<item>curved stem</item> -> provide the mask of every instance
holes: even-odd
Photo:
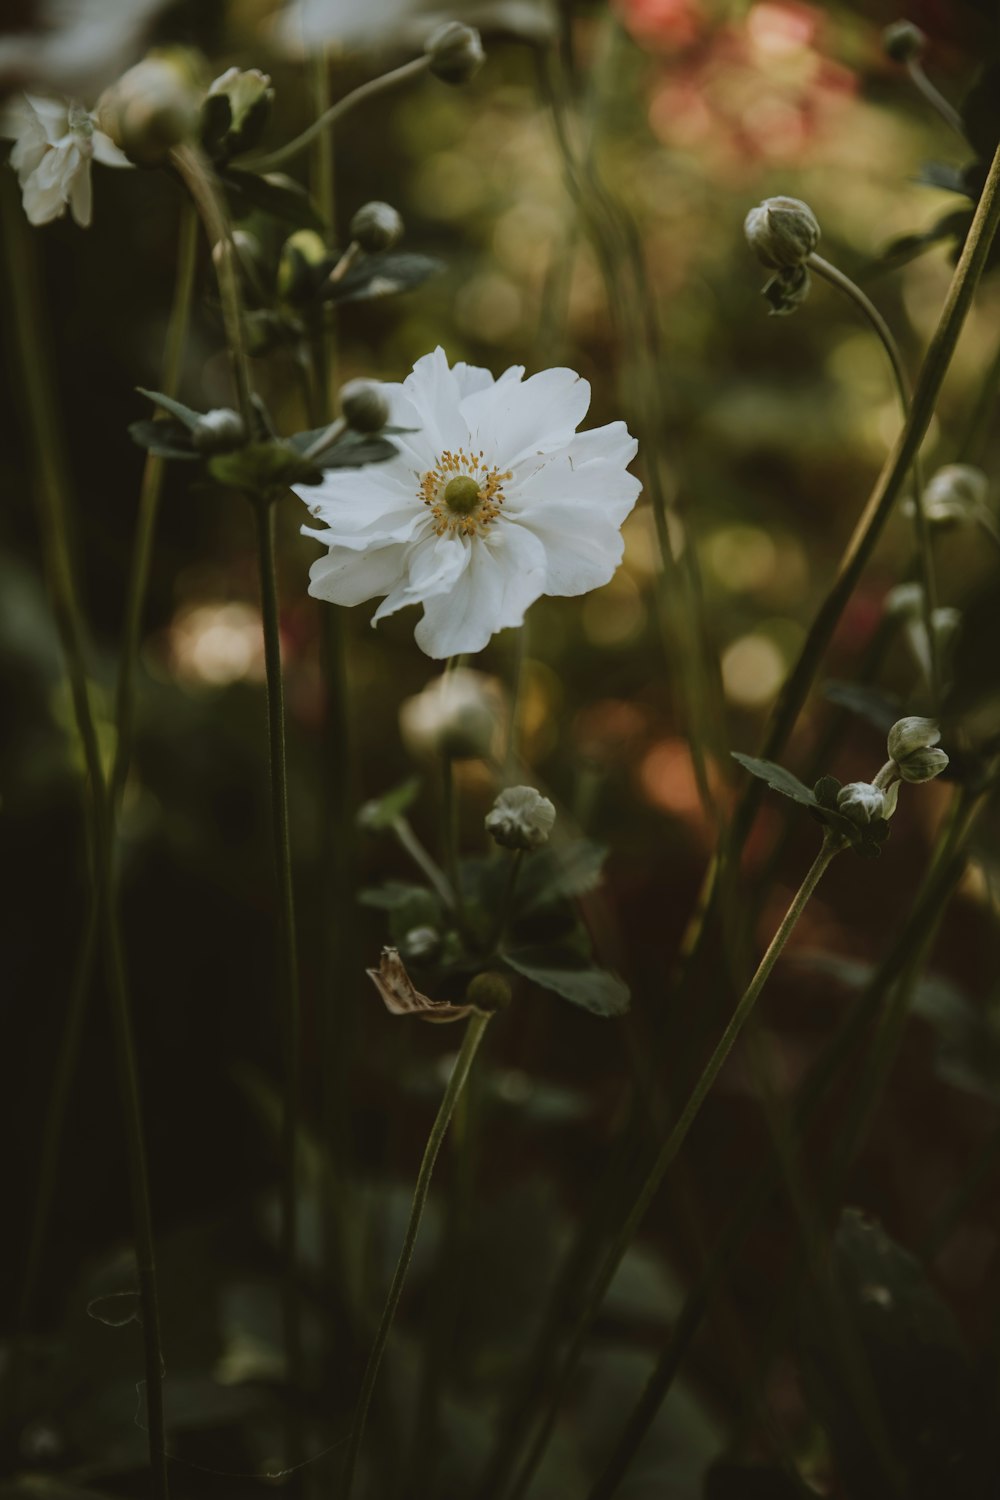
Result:
[[[317,136],[359,104],[420,74],[428,68],[430,60],[428,56],[421,56],[362,85],[334,104],[293,140],[265,155],[242,159],[239,167],[262,173],[266,173],[284,165],[312,143]]]
[[[905,63],[908,74],[917,89],[944,122],[959,135],[965,145],[968,142],[962,116],[940,92],[928,77],[919,59],[915,58]]]
[[[34,260],[25,242],[25,227],[7,184],[0,184],[5,245],[8,249],[12,291],[12,319],[37,470],[37,500],[46,571],[69,680],[74,718],[82,747],[92,811],[97,924],[109,997],[123,1111],[143,1335],[148,1440],[155,1500],[166,1500],[169,1492],[163,1400],[163,1363],[146,1152],[132,1018],[124,967],[111,846],[108,790],[89,690],[87,634],[71,550],[67,478],[62,459],[60,435],[43,355],[44,337]]]
[[[546,1447],[558,1413],[559,1404],[586,1343],[587,1337],[616,1271],[658,1191],[666,1173],[681,1148],[709,1092],[751,1012],[796,923],[833,858],[843,846],[827,832],[822,845],[713,1052],[696,1083],[681,1114],[661,1148],[631,1208],[612,1241],[584,1307],[575,1324],[571,1341],[561,1364],[540,1429],[510,1492],[510,1500],[518,1500],[525,1494]]]
[[[940,653],[933,621],[937,605],[937,590],[930,527],[926,514],[921,462],[918,451],[913,457],[914,519],[922,589],[921,611],[928,644],[932,706],[936,711],[941,699]],[[810,268],[844,293],[862,313],[873,329],[888,356],[897,390],[904,424],[908,415],[911,397],[909,381],[899,348],[886,320],[863,291],[838,268],[813,252],[807,262]]]
[[[343,1492],[344,1500],[350,1500],[365,1424],[380,1366],[412,1256],[437,1157],[491,1015],[481,1012],[472,1015],[468,1021],[460,1050],[426,1144],[416,1182],[403,1243],[364,1375],[345,1461]]]
[[[165,459],[150,452],[144,463],[125,606],[120,663],[116,687],[115,716],[117,736],[110,780],[111,815],[114,819],[123,793],[131,754],[136,672],[157,517],[165,470]],[[188,330],[196,265],[198,216],[187,202],[182,207],[175,286],[162,365],[160,388],[166,396],[177,396],[182,358]]]

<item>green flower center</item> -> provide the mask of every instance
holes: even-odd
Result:
[[[443,490],[441,497],[449,510],[458,515],[468,515],[475,509],[481,499],[481,489],[479,483],[469,475],[459,475],[448,481]]]

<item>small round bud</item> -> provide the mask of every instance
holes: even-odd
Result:
[[[975,519],[976,513],[982,510],[987,498],[989,482],[982,470],[967,464],[950,464],[939,469],[924,487],[923,506],[928,520],[939,527]]]
[[[351,239],[359,244],[364,251],[369,253],[383,251],[392,247],[402,238],[404,227],[402,217],[394,207],[387,203],[379,201],[372,201],[359,208],[350,221],[349,230]]]
[[[886,817],[887,813],[885,793],[879,788],[870,783],[860,782],[851,782],[842,787],[837,797],[837,810],[858,826],[866,826],[872,822]]]
[[[748,213],[744,222],[744,231],[748,244],[762,264],[771,269],[782,271],[801,266],[815,249],[821,234],[819,223],[807,204],[795,198],[780,196],[767,199]]]
[[[216,454],[232,451],[246,443],[246,434],[243,420],[237,412],[231,409],[221,408],[212,410],[202,415],[192,430],[191,439],[195,449],[204,454]]]
[[[433,958],[441,948],[441,935],[434,927],[424,925],[412,928],[407,931],[400,945],[401,952],[406,959],[419,962]]]
[[[913,23],[907,20],[901,20],[887,26],[882,33],[882,45],[887,56],[895,62],[903,64],[920,59],[926,50],[927,38],[924,32]]]
[[[315,230],[303,229],[295,232],[285,240],[280,253],[277,276],[277,287],[279,295],[290,303],[306,302],[315,296],[321,275],[329,259],[329,251],[322,237]]]
[[[193,139],[198,129],[200,97],[190,56],[180,48],[150,54],[120,77],[101,97],[96,108],[99,126],[135,165],[150,167],[162,165],[173,148]]]
[[[899,763],[915,751],[922,750],[938,745],[941,738],[940,728],[936,720],[915,716],[910,716],[897,721],[890,729],[887,740],[887,752],[890,758]]]
[[[441,755],[454,759],[484,758],[498,752],[506,710],[502,688],[497,680],[470,668],[457,668],[450,673],[436,677],[422,692],[404,701],[400,710],[400,725],[404,743],[414,756]]]
[[[490,971],[476,975],[468,985],[465,998],[467,1002],[483,1012],[499,1011],[507,1008],[511,1000],[511,988],[507,978],[496,972]]]
[[[479,31],[453,19],[444,23],[433,31],[425,44],[424,51],[430,61],[430,72],[447,84],[460,85],[469,81],[479,70],[485,60],[485,55]]]
[[[922,783],[935,778],[945,770],[949,763],[949,756],[942,750],[934,748],[915,751],[898,764],[900,775],[903,780],[912,783]]]
[[[533,788],[522,785],[502,790],[485,819],[485,828],[497,844],[506,848],[529,851],[538,848],[547,842],[556,817],[555,806]]]
[[[362,379],[355,379],[346,383],[340,390],[339,401],[342,414],[350,427],[358,433],[376,433],[386,426],[390,416],[388,404],[377,383]]]

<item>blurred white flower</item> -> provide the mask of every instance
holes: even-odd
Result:
[[[17,173],[25,212],[31,224],[40,226],[62,216],[69,205],[74,221],[83,228],[90,225],[92,200],[90,173],[92,158],[110,166],[131,167],[127,158],[97,126],[95,117],[76,102],[23,94],[8,102],[0,114],[0,136],[15,140],[9,162]]]
[[[508,34],[526,42],[543,43],[555,33],[554,10],[549,0],[455,0],[451,5],[442,5],[440,0],[350,0],[295,0],[282,11],[275,25],[275,39],[285,50],[300,54],[331,46],[350,51],[372,50],[390,45],[420,48],[443,22],[458,20],[485,32]]]
[[[357,470],[328,470],[321,485],[296,489],[326,529],[302,528],[330,549],[311,566],[309,593],[337,604],[354,605],[384,595],[372,624],[408,605],[421,604],[425,613],[415,629],[418,646],[435,659],[482,650],[496,631],[521,624],[527,607],[542,595],[580,596],[609,582],[624,554],[620,528],[640,494],[641,483],[626,470],[638,447],[621,421],[579,434],[575,431],[590,405],[590,386],[570,369],[550,369],[524,380],[522,367],[511,367],[497,381],[485,370],[460,363],[451,368],[441,348],[419,360],[403,384],[384,384],[392,425],[408,430],[395,436],[398,456]]]
[[[441,754],[454,758],[480,758],[498,754],[508,710],[503,687],[498,679],[470,668],[460,667],[437,677],[419,693],[403,701],[399,713],[401,733],[408,750],[417,757]]]
[[[140,52],[149,23],[170,0],[38,0],[33,9],[34,27],[15,30],[0,20],[0,89],[37,89],[92,99],[127,67]]]

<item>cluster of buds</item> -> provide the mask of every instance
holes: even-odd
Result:
[[[744,223],[744,231],[749,246],[763,266],[776,272],[761,291],[771,305],[771,314],[786,315],[796,310],[809,294],[811,282],[807,264],[819,241],[821,233],[819,223],[809,206],[800,200],[782,195],[767,199],[748,213]]]
[[[887,741],[888,760],[871,782],[851,782],[841,788],[836,799],[837,810],[859,829],[890,818],[895,812],[900,782],[921,783],[934,779],[948,767],[949,757],[939,746],[941,735],[937,721],[917,716],[910,716],[897,721],[890,730]]]

